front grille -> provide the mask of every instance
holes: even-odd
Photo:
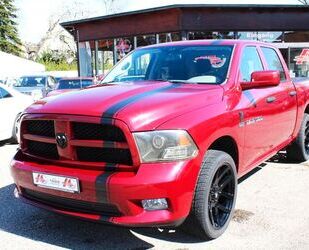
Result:
[[[41,203],[55,208],[78,212],[93,214],[98,214],[108,216],[120,216],[121,214],[117,207],[111,204],[99,203],[88,202],[72,199],[61,197],[51,195],[35,191],[28,189],[22,189],[22,194],[24,197],[33,201]]]
[[[54,121],[50,120],[27,120],[26,123],[26,133],[32,134],[33,135],[37,135],[49,137],[55,137]]]
[[[45,158],[54,160],[58,160],[59,158],[59,157],[56,144],[46,143],[35,141],[29,141],[31,140],[27,141],[27,152],[33,155]]]
[[[76,150],[78,160],[82,161],[93,162],[103,162],[121,164],[128,165],[132,165],[132,161],[130,152],[128,149],[106,148],[101,148],[81,147],[77,147]]]
[[[88,123],[82,123],[74,122],[73,125],[73,129],[74,137],[75,139],[88,140],[101,140],[106,141],[125,142],[126,140],[124,134],[121,129],[115,126],[111,125],[107,125]]]
[[[93,167],[102,168],[107,165],[102,163],[120,164],[119,168],[126,168],[126,166],[132,166],[133,162],[129,146],[125,134],[118,126],[95,123],[88,123],[76,121],[72,121],[68,118],[60,119],[58,118],[54,120],[38,120],[26,118],[21,125],[21,130],[23,134],[22,143],[22,148],[23,152],[33,157],[44,158],[48,160],[59,160],[59,164],[64,164],[74,166],[83,166],[88,167],[87,162]],[[62,148],[57,145],[56,135],[60,134],[65,135],[67,140],[67,148]]]

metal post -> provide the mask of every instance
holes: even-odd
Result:
[[[154,35],[156,36],[156,44],[159,44],[160,42],[159,38],[159,34]]]
[[[137,37],[135,35],[133,39],[134,43],[134,49],[138,48],[137,47]]]
[[[77,50],[76,57],[77,55],[77,63],[78,75],[80,78],[80,65],[79,50],[79,32],[77,29],[75,32],[75,38]]]
[[[289,45],[288,50],[288,60],[287,64],[289,68],[289,72],[291,69],[291,48]]]
[[[117,50],[116,45],[117,47],[117,42],[115,38],[113,41],[114,45],[113,51],[114,57],[113,55],[113,60],[114,66],[117,62]]]
[[[95,59],[94,57],[95,61],[95,75],[98,75],[98,42],[96,39],[95,44]]]

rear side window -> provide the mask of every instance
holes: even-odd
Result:
[[[281,80],[282,81],[286,80],[286,77],[284,69],[277,53],[274,49],[270,48],[262,47],[262,51],[265,57],[266,61],[268,65],[268,69],[271,70],[277,70],[280,72],[280,76]]]
[[[250,82],[251,80],[251,74],[256,71],[262,71],[263,69],[263,65],[260,58],[258,53],[256,47],[250,46],[251,47],[246,47],[243,52],[241,59],[240,68],[240,77],[242,82]]]
[[[0,87],[0,99],[1,97],[4,98],[8,98],[13,96],[9,93],[9,92],[4,89]]]

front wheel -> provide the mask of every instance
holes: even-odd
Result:
[[[237,175],[235,163],[230,155],[224,152],[215,150],[209,150],[206,154],[202,164],[197,184],[190,214],[182,227],[187,231],[192,233],[203,239],[208,240],[216,238],[223,234],[227,227],[232,217],[235,205],[237,190]]]
[[[296,138],[292,143],[292,144],[287,147],[287,158],[292,161],[299,162],[303,162],[309,160],[309,115],[305,113],[303,119],[299,132]]]

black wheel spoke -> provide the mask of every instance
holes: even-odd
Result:
[[[230,213],[230,209],[220,204],[217,204],[216,207],[217,209],[223,211],[225,213]]]
[[[221,190],[223,190],[233,179],[233,177],[229,175],[220,183],[219,188]]]
[[[225,170],[219,175],[217,181],[218,179],[218,182],[230,171],[229,168],[225,168],[227,169],[223,169]]]
[[[209,215],[211,222],[214,227],[216,226],[214,219],[213,210],[213,206],[210,206],[209,209]]]
[[[232,200],[234,197],[234,195],[230,193],[226,192],[222,192],[224,191],[220,192],[220,195],[226,198],[227,199]]]

